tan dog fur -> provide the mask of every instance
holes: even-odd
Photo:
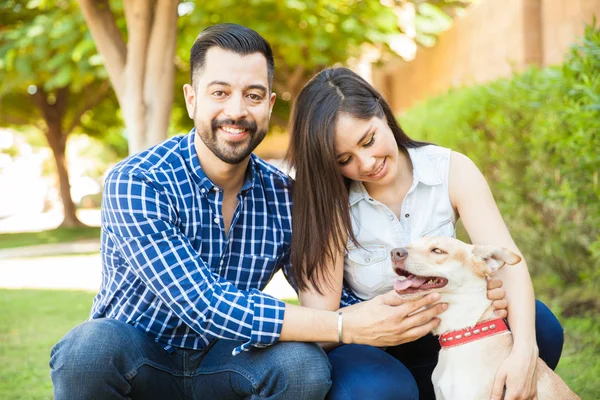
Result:
[[[495,318],[491,304],[486,295],[487,285],[486,278],[506,264],[515,264],[521,261],[519,256],[505,249],[491,246],[472,246],[450,237],[425,237],[411,243],[407,248],[400,248],[392,250],[393,269],[401,275],[408,273],[422,277],[439,277],[443,279],[433,280],[433,285],[447,283],[444,287],[418,289],[400,290],[399,295],[408,299],[419,298],[430,292],[439,292],[441,296],[440,301],[448,304],[448,310],[438,316],[441,321],[432,333],[439,335],[451,331],[473,326],[482,321]],[[451,348],[441,349],[438,362],[432,376],[433,383],[437,400],[489,400],[494,379],[501,362],[510,354],[513,342],[511,333],[507,332]],[[562,400],[579,399],[557,375],[539,358],[537,364],[537,387],[539,400]],[[399,282],[399,288],[406,286],[406,282]]]

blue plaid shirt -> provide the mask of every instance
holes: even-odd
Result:
[[[228,235],[224,231],[222,211],[223,191],[212,183],[202,170],[194,145],[195,129],[187,135],[175,137],[121,162],[111,170],[106,179],[103,197],[101,247],[103,272],[101,288],[94,301],[90,318],[113,318],[130,324],[150,335],[170,352],[176,348],[204,349],[216,338],[243,341],[234,351],[234,355],[254,347],[264,347],[277,342],[282,328],[285,306],[283,302],[261,292],[280,267],[289,276],[289,247],[291,236],[291,198],[289,177],[252,154]],[[351,304],[359,301],[345,288],[341,305]]]

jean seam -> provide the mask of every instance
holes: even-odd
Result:
[[[185,376],[185,372],[179,373],[172,370],[154,362],[146,358],[142,358],[134,367],[124,374],[124,377],[129,380],[136,376],[138,371],[142,366],[147,365],[154,368],[172,375],[179,377]]]
[[[232,372],[240,375],[248,380],[252,385],[253,389],[258,389],[258,382],[257,382],[248,374],[243,371],[235,370],[237,369],[227,368],[215,368],[211,369],[207,369],[202,371],[199,371],[195,374],[191,376],[206,375],[207,375],[226,372]]]

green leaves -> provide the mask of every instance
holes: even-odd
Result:
[[[62,128],[68,130],[76,119],[81,117],[82,108],[90,98],[94,98],[95,93],[85,92],[100,87],[102,82],[107,82],[107,75],[75,0],[62,1],[8,1],[0,6],[0,15],[6,23],[0,33],[0,122],[4,125],[27,125],[40,126],[41,112],[33,101],[33,93],[42,91],[47,95],[46,100],[51,107],[58,91],[68,87],[68,103],[62,115]],[[115,116],[116,101],[108,100],[113,110],[109,112],[111,124],[118,126],[122,124]],[[28,92],[29,87],[36,87],[36,91]]]
[[[51,6],[41,1],[29,2],[24,5],[15,1],[11,10],[3,10],[9,22],[0,33],[0,54],[4,60],[0,67],[0,94],[20,88],[24,92],[29,84],[35,84],[49,91],[71,84],[76,88],[81,89],[84,83],[97,78],[104,79],[105,75],[103,65],[92,65],[88,60],[96,54],[94,44],[86,28],[85,23],[74,1],[53,2]]]

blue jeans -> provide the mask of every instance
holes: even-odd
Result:
[[[254,349],[232,357],[232,351],[240,342],[217,340],[208,348],[200,351],[179,349],[170,354],[143,332],[125,323],[110,319],[98,319],[83,323],[73,329],[52,349],[50,363],[55,399],[235,399],[324,399],[331,385],[330,368],[326,355],[318,345],[293,342],[281,342],[263,349]]]
[[[332,350],[328,354],[332,369],[332,387],[327,398],[331,400],[357,399],[435,400],[431,376],[436,365],[440,347],[436,337],[432,335],[427,335],[413,342],[388,348],[384,350],[366,345],[345,345]],[[540,357],[553,369],[557,366],[561,354],[564,338],[562,326],[553,314],[543,303],[536,301],[536,336]]]

